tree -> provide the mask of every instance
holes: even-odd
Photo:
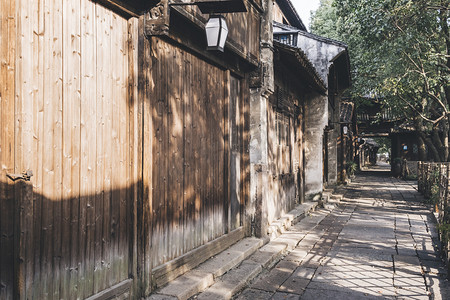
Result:
[[[311,32],[318,35],[323,36],[334,39],[341,39],[336,24],[338,20],[336,12],[336,8],[333,5],[334,0],[321,0],[319,7],[315,12],[311,12],[311,19],[312,21],[310,27]]]
[[[449,148],[450,94],[449,81],[450,59],[450,42],[448,26],[449,0],[333,0],[320,2],[324,5],[328,5],[327,9],[320,7],[321,11],[334,10],[336,28],[330,30],[330,37],[337,33],[337,38],[348,43],[352,64],[353,87],[351,91],[353,98],[361,99],[368,95],[379,96],[397,115],[403,115],[406,120],[415,127],[419,137],[419,147],[427,146],[436,161],[449,161]],[[312,22],[314,31],[323,35],[317,28],[324,24],[321,13],[315,13]]]

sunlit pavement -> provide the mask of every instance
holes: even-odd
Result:
[[[339,207],[335,209],[298,242],[298,246],[272,269],[264,273],[251,283],[236,299],[376,299],[380,298],[397,299],[450,299],[446,270],[435,247],[437,242],[436,226],[430,210],[422,204],[423,198],[415,189],[415,183],[390,177],[388,164],[377,166],[359,174],[352,183],[342,189],[344,199]],[[303,227],[293,226],[292,231],[300,231]]]

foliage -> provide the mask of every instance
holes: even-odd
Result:
[[[311,31],[318,35],[323,36],[330,38],[339,40],[340,36],[337,30],[338,27],[336,26],[337,20],[336,8],[332,5],[334,0],[321,0],[319,8],[315,12],[311,12],[311,19],[312,21],[310,27],[311,27]]]
[[[439,182],[440,182],[439,170],[436,168],[430,173],[429,182],[431,185],[431,196],[429,200],[430,203],[435,204],[439,203],[440,199],[440,186]]]
[[[412,180],[416,181],[418,180],[418,176],[415,174],[408,174],[405,179],[408,180]]]
[[[348,161],[346,162],[347,168],[347,173],[349,176],[353,176],[357,170],[358,168],[358,166],[356,162],[352,161]]]
[[[374,139],[375,141],[380,147],[378,151],[380,153],[391,153],[391,141],[389,138],[385,137],[375,137]]]
[[[431,193],[430,202],[434,204],[435,204],[439,203],[440,197],[439,187],[439,183],[435,182],[431,187]]]
[[[450,107],[449,109],[450,89],[449,85],[450,69],[449,4],[449,0],[323,0],[317,12],[313,15],[311,29],[315,33],[338,39],[348,44],[352,67],[353,86],[350,92],[352,97],[358,101],[365,101],[369,98],[377,99],[392,109],[395,114],[406,119],[408,123],[413,125],[419,134],[419,138],[429,147],[436,161],[446,161],[449,157],[448,147]],[[330,20],[335,26],[330,28]]]

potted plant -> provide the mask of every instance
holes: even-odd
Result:
[[[391,168],[392,174],[394,177],[398,177],[401,176],[402,168],[402,159],[398,157],[397,157],[392,160]]]
[[[356,171],[357,171],[358,167],[357,163],[353,161],[347,161],[346,164],[347,168],[346,166],[347,173],[349,177],[353,178]]]

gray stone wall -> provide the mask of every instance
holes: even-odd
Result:
[[[323,190],[323,138],[324,130],[327,125],[332,129],[328,131],[328,141],[327,145],[328,151],[328,174],[326,174],[328,184],[337,184],[337,140],[339,133],[339,107],[340,97],[336,96],[335,107],[329,106],[328,95],[310,97],[307,102],[306,119],[306,132],[305,141],[306,145],[305,154],[306,164],[305,169],[306,195],[309,196],[319,193]],[[342,51],[346,51],[346,47],[336,42],[306,33],[299,33],[297,41],[297,45],[305,52],[321,77],[328,87],[328,77],[330,68],[333,63],[333,59],[339,55]]]

